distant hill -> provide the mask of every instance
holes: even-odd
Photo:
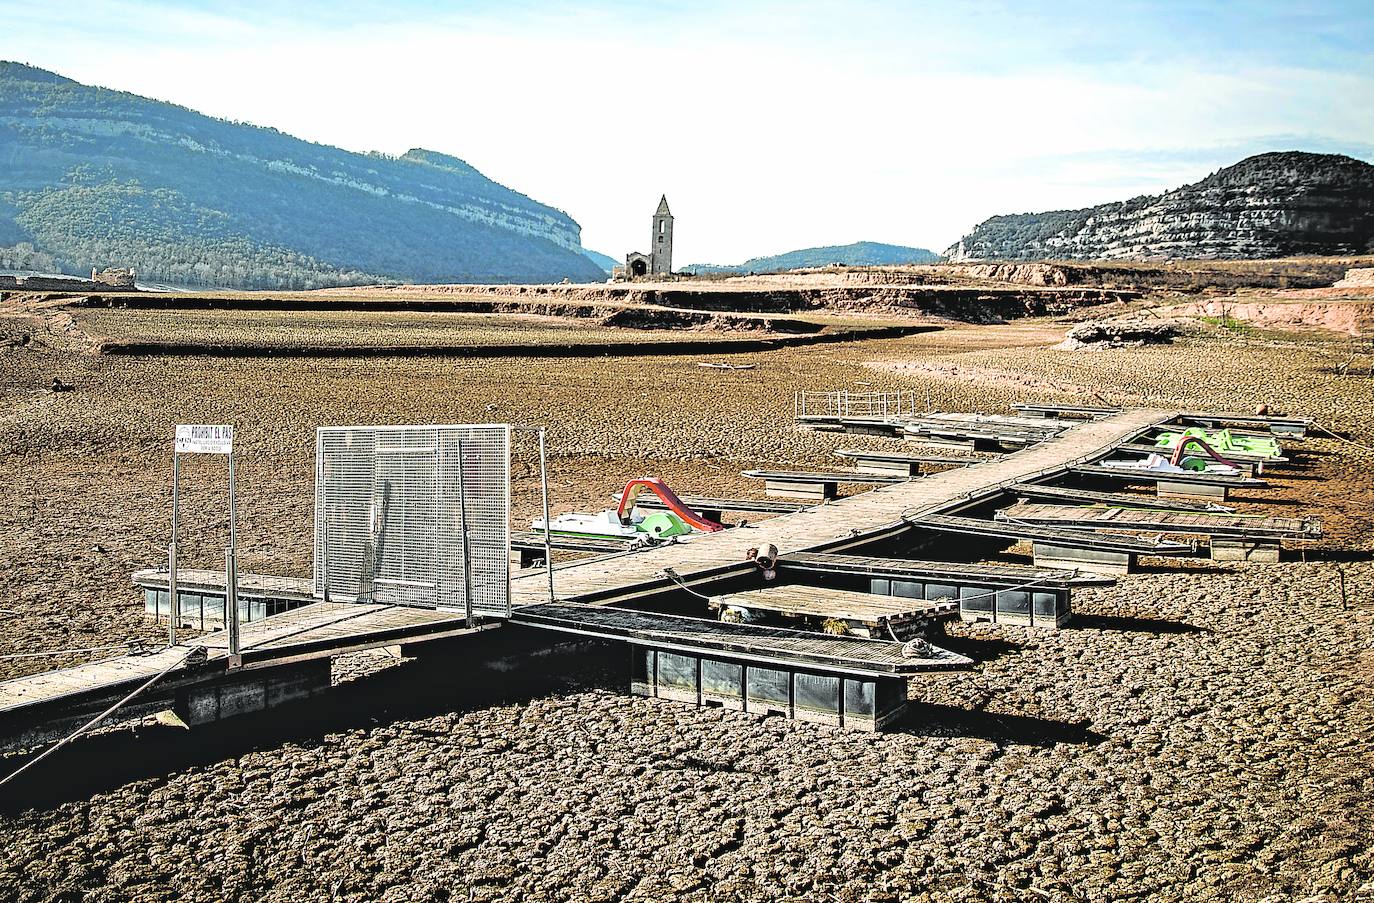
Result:
[[[1347,156],[1298,152],[1273,152],[1250,157],[1196,182],[1162,194],[1075,210],[996,216],[983,222],[944,253],[951,260],[1116,259],[1209,258],[1251,259],[1298,255],[1341,255],[1374,252],[1374,166]]]
[[[621,264],[621,262],[607,255],[588,249],[583,248],[582,252],[586,257],[602,269],[609,275],[613,267]]]
[[[112,265],[136,268],[140,281],[250,288],[298,288],[385,281],[450,282],[602,281],[606,274],[582,253],[579,225],[564,213],[492,181],[460,159],[418,148],[400,157],[353,153],[300,140],[272,129],[214,119],[179,106],[78,83],[56,74],[16,63],[0,62],[0,253],[14,268],[59,269],[78,274]]]
[[[694,275],[713,273],[775,273],[798,269],[822,267],[834,264],[856,266],[919,264],[937,262],[942,258],[927,249],[861,241],[849,245],[809,248],[772,256],[754,258],[737,265],[692,264],[681,268],[681,272]]]

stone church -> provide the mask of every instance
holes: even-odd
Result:
[[[651,245],[649,253],[632,252],[627,254],[625,265],[614,269],[613,279],[631,279],[663,277],[672,275],[673,219],[665,195],[661,199],[652,219]]]

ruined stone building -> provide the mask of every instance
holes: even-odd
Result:
[[[652,219],[652,228],[650,249],[649,253],[632,252],[626,255],[626,264],[622,267],[615,267],[612,277],[620,279],[670,276],[672,272],[673,217],[664,195],[661,199]]]
[[[131,268],[107,268],[102,271],[98,271],[92,266],[91,275],[91,281],[103,285],[119,288],[134,288],[136,281],[136,271]]]

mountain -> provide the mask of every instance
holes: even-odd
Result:
[[[1360,254],[1374,251],[1374,166],[1347,156],[1292,151],[1259,154],[1222,169],[1195,183],[1164,193],[1077,210],[997,216],[983,222],[944,253],[953,261],[975,260],[1225,258],[1241,259],[1304,255]]]
[[[581,253],[598,266],[609,276],[613,267],[621,264],[616,259],[596,251],[584,248]]]
[[[932,263],[941,260],[938,255],[926,249],[863,241],[847,245],[819,247],[797,250],[773,256],[753,258],[737,265],[694,264],[681,268],[682,272],[694,275],[710,273],[775,273],[798,269],[822,267],[834,264],[853,266],[895,265]]]
[[[399,157],[354,153],[297,139],[272,129],[214,119],[179,106],[78,83],[54,73],[15,63],[0,62],[0,257],[52,262],[74,274],[112,265],[136,268],[141,281],[248,288],[299,288],[384,281],[464,282],[602,281],[606,275],[582,254],[579,225],[564,213],[496,183],[460,159],[420,148]]]

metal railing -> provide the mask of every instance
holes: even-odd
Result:
[[[914,415],[916,411],[916,393],[912,391],[882,392],[851,392],[847,390],[828,392],[813,392],[802,390],[794,394],[794,417],[829,417],[888,418]]]

